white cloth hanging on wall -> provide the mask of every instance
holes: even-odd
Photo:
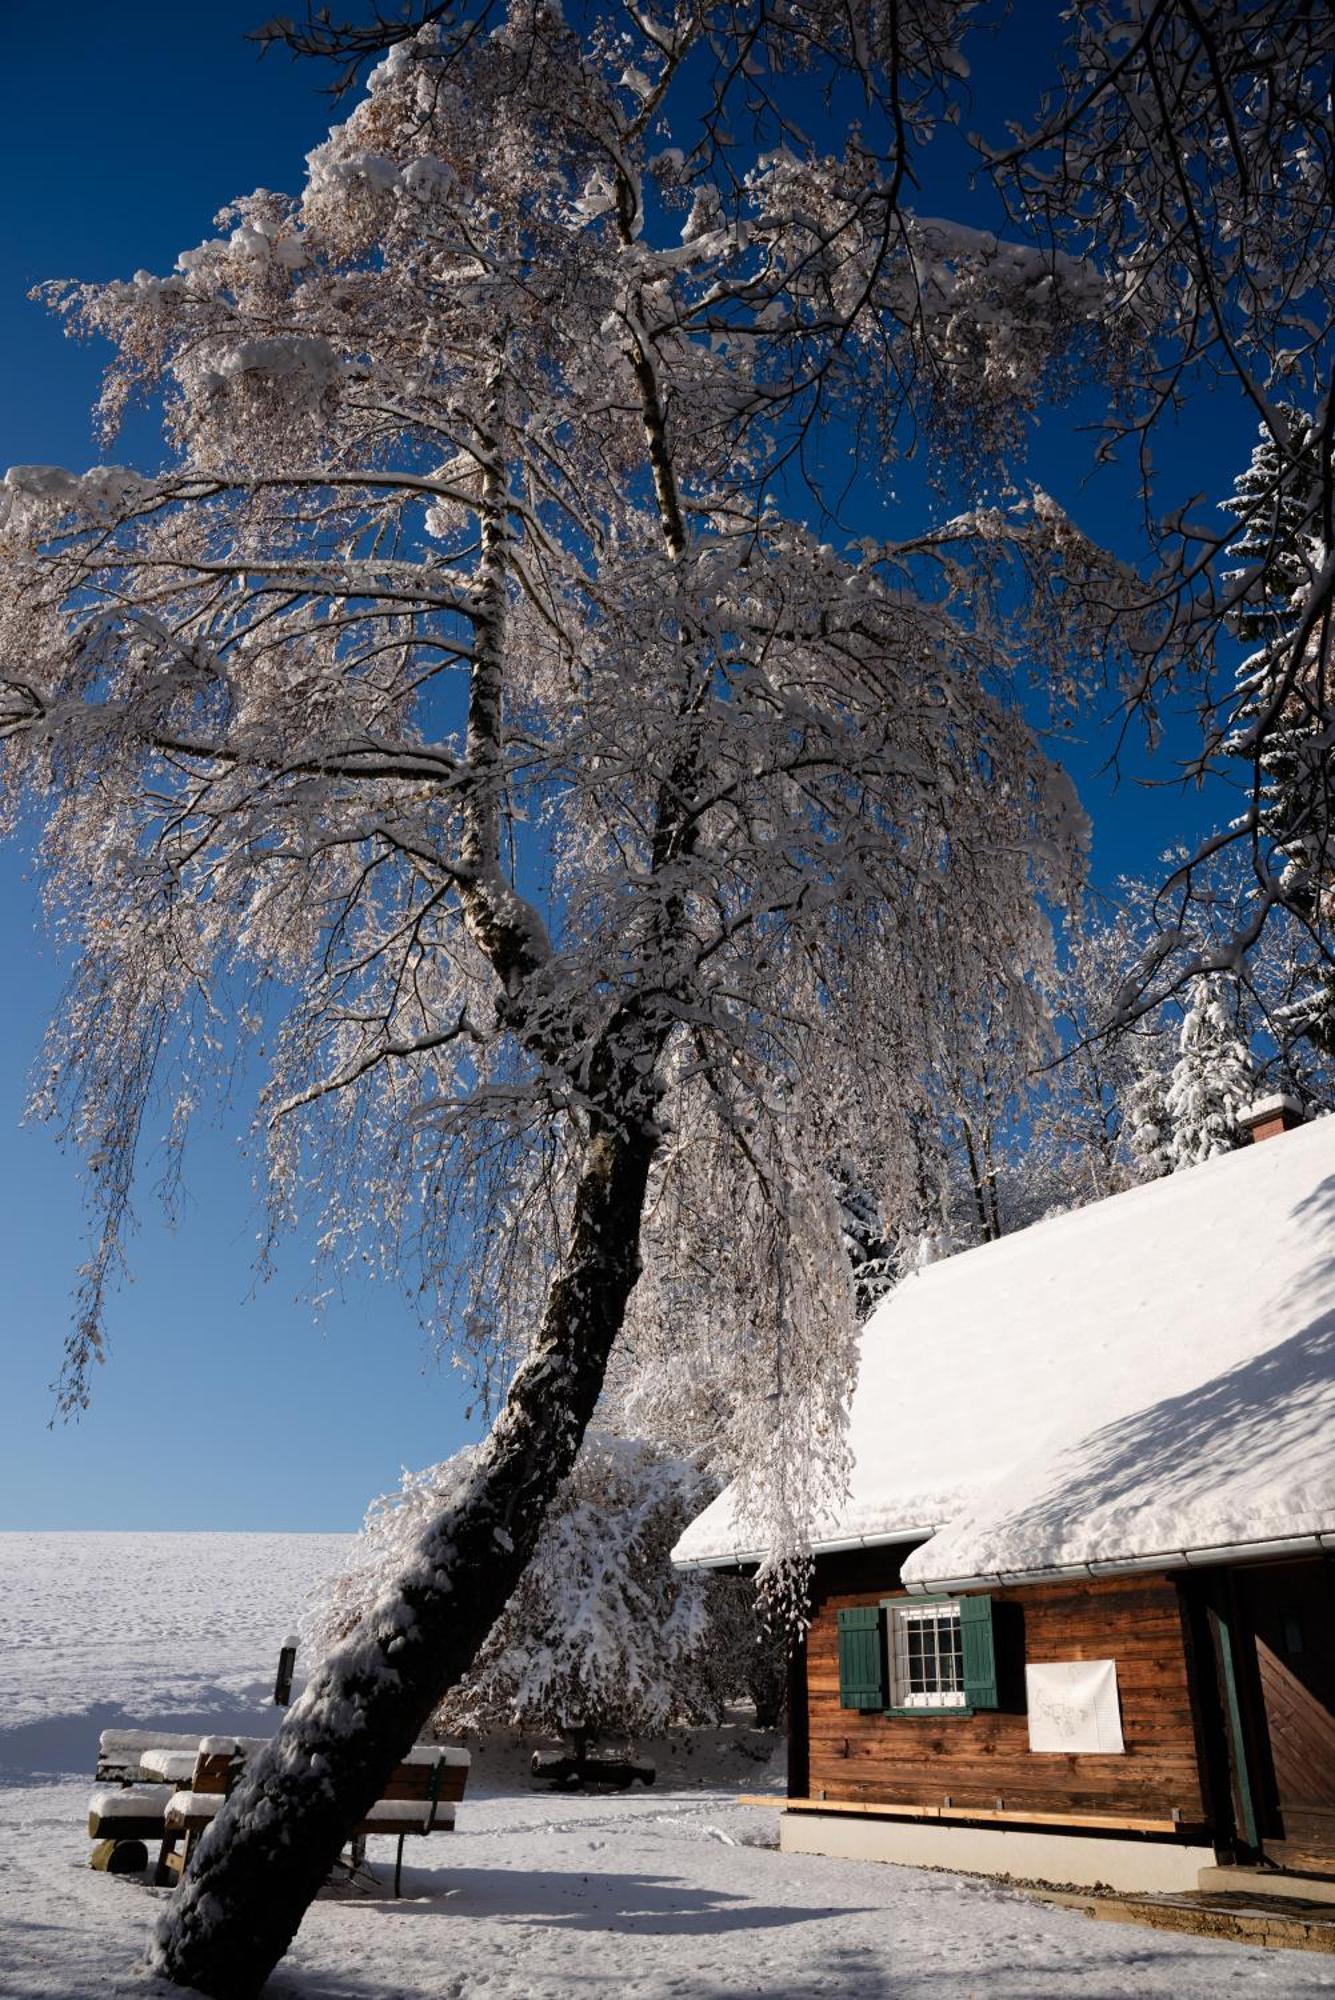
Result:
[[[1043,1753],[1124,1752],[1115,1660],[1098,1660],[1026,1665],[1030,1751]]]

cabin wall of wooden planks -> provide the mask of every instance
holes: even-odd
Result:
[[[870,1803],[943,1804],[1057,1812],[1166,1816],[1176,1811],[1193,1824],[1205,1822],[1181,1598],[1173,1578],[1159,1575],[1063,1582],[993,1592],[1001,1708],[965,1716],[898,1718],[846,1709],[840,1706],[836,1613],[842,1606],[873,1604],[898,1593],[901,1551],[887,1547],[822,1558],[816,1564],[812,1621],[806,1643],[810,1796]],[[1109,1658],[1116,1661],[1125,1750],[1119,1755],[1031,1753],[1024,1702],[1023,1663]]]

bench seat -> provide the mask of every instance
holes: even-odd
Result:
[[[453,1829],[455,1817],[455,1804],[432,1803],[429,1799],[387,1797],[378,1801],[355,1831],[359,1834],[421,1832]],[[182,1831],[201,1831],[217,1815],[225,1801],[225,1794],[177,1790],[158,1811],[157,1822],[160,1832],[165,1818],[169,1826]],[[130,1793],[117,1793],[113,1797],[129,1797]]]
[[[194,1825],[198,1831],[217,1814],[225,1802],[226,1794],[219,1792],[197,1792],[189,1788],[173,1791],[165,1809],[165,1817],[168,1825],[185,1831]]]
[[[455,1806],[427,1801],[385,1798],[377,1802],[356,1830],[359,1836],[382,1832],[394,1835],[452,1830],[455,1823]]]
[[[94,1792],[89,1800],[88,1815],[88,1836],[95,1841],[136,1839],[144,1841],[162,1838],[172,1789],[169,1785],[143,1785],[106,1788]]]
[[[194,1750],[175,1750],[159,1746],[142,1752],[140,1765],[141,1781],[148,1783],[164,1782],[175,1788],[189,1785],[192,1780],[196,1757]]]

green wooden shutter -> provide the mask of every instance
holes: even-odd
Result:
[[[838,1611],[838,1630],[840,1701],[843,1707],[861,1710],[883,1709],[886,1702],[884,1656],[882,1634],[882,1615],[879,1606],[843,1608]]]
[[[985,1594],[963,1597],[959,1601],[966,1701],[970,1707],[978,1709],[995,1709],[999,1706],[991,1597]]]

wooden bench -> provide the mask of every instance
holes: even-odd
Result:
[[[456,1804],[463,1798],[471,1759],[468,1751],[419,1744],[395,1768],[380,1798],[350,1837],[357,1851],[369,1835],[387,1835],[397,1838],[394,1893],[399,1896],[404,1839],[453,1830]],[[241,1775],[250,1746],[242,1739],[207,1738],[201,1741],[189,1790],[175,1793],[166,1803],[164,1836],[156,1875],[159,1882],[169,1882],[184,1870],[197,1839],[217,1814]]]
[[[454,1830],[456,1805],[463,1799],[471,1762],[469,1751],[418,1743],[395,1768],[383,1794],[355,1832],[354,1839],[361,1844],[371,1834],[391,1835],[397,1839],[394,1893],[399,1896],[404,1838]]]
[[[149,1729],[104,1731],[100,1735],[94,1775],[98,1788],[90,1798],[88,1808],[88,1834],[100,1846],[161,1841],[165,1831],[165,1810],[170,1799],[191,1767],[200,1742],[198,1735],[175,1734]],[[146,1756],[157,1761],[157,1768],[146,1770],[142,1761]],[[105,1855],[95,1865],[114,1866]]]

